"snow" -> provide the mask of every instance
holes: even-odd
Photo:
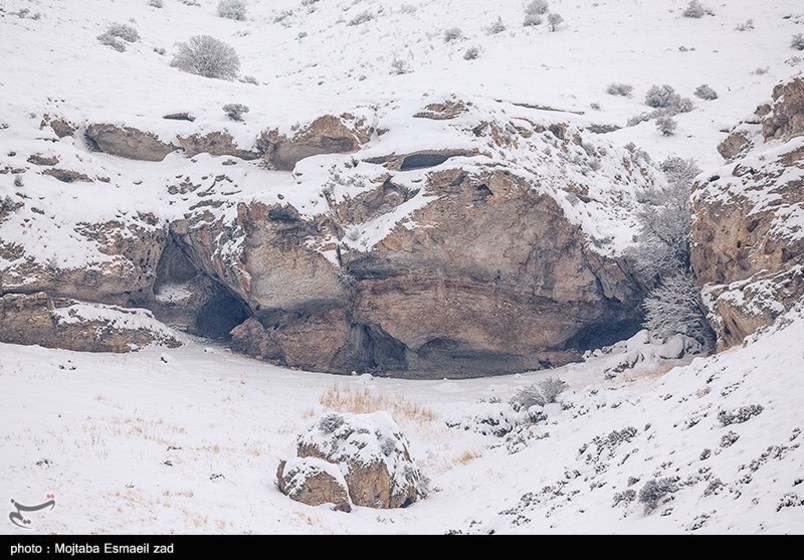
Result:
[[[425,499],[399,511],[358,508],[348,515],[305,506],[283,496],[275,486],[274,473],[279,460],[294,456],[297,439],[315,418],[328,411],[319,398],[337,381],[329,375],[285,370],[193,342],[179,349],[154,348],[127,355],[104,355],[0,345],[0,451],[5,468],[0,475],[0,488],[24,503],[52,491],[58,507],[33,519],[36,532],[418,533],[469,532],[653,533],[678,532],[798,533],[804,522],[804,506],[783,506],[804,496],[800,488],[804,459],[799,412],[804,404],[799,382],[804,370],[804,323],[804,311],[800,306],[745,346],[679,366],[652,357],[608,380],[601,373],[623,347],[550,372],[471,380],[417,381],[360,376],[336,378],[339,386],[426,408],[432,415],[406,415],[399,405],[391,422],[385,413],[374,413],[393,433],[400,429],[410,442],[410,453],[435,490]],[[446,426],[446,418],[469,415],[480,406],[503,406],[516,390],[549,375],[563,378],[571,387],[539,422],[501,437]],[[614,495],[633,488],[637,493],[650,480],[677,477],[678,492],[650,513],[637,501],[613,506]],[[723,426],[717,413],[759,404],[763,411],[744,422]],[[0,525],[0,532],[14,531],[11,525]]]

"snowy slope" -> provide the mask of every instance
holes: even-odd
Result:
[[[31,517],[36,532],[315,532],[319,533],[568,532],[800,532],[804,522],[804,451],[801,432],[803,349],[794,342],[804,339],[804,316],[800,307],[784,316],[779,327],[746,346],[668,370],[673,363],[651,357],[650,347],[630,342],[647,359],[607,381],[601,373],[627,355],[616,352],[549,372],[568,381],[572,389],[546,408],[546,418],[520,432],[521,437],[499,437],[446,426],[457,416],[470,417],[486,407],[501,409],[516,389],[549,375],[544,373],[459,381],[412,381],[332,376],[284,370],[196,344],[169,351],[152,350],[126,356],[92,355],[0,344],[0,451],[5,467],[0,475],[1,492],[25,504],[55,493],[58,507]],[[279,460],[294,456],[294,441],[320,414],[365,393],[394,416],[411,441],[411,454],[434,488],[428,498],[400,511],[357,508],[348,515],[292,502],[275,488],[274,473]],[[652,479],[670,479],[678,491],[646,513],[639,491]],[[742,423],[722,424],[730,412],[756,404],[762,411]],[[615,495],[633,489],[635,501],[614,505]],[[4,523],[0,532],[17,531]]]

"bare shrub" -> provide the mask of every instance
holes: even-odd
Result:
[[[498,34],[505,31],[506,27],[501,18],[498,16],[497,20],[490,25],[486,29],[486,34],[491,35]]]
[[[723,426],[727,426],[732,424],[743,423],[760,414],[765,409],[760,405],[747,405],[731,411],[725,410],[719,411],[717,417]]]
[[[545,0],[533,0],[525,7],[525,13],[528,15],[542,15],[547,13],[549,9],[549,3]]]
[[[548,404],[557,402],[557,398],[560,394],[568,389],[567,383],[558,378],[548,377],[534,384],[520,388],[511,399],[511,404],[517,410],[526,410],[533,406],[544,406]]]
[[[548,15],[548,23],[551,32],[556,31],[561,24],[564,23],[564,19],[560,14],[556,13],[552,13]]]
[[[633,85],[622,83],[615,83],[610,84],[607,88],[606,92],[610,95],[630,97],[634,89]]]
[[[209,78],[231,80],[235,78],[240,67],[239,57],[233,47],[219,40],[207,35],[198,35],[190,38],[188,42],[179,44],[178,51],[173,60],[171,65],[183,71]]]
[[[690,2],[682,13],[684,17],[697,19],[701,18],[705,15],[714,15],[711,9],[705,7],[701,4],[699,0],[691,0]]]
[[[223,18],[241,21],[246,19],[246,4],[244,0],[220,0],[217,6],[217,15]]]
[[[791,48],[801,51],[804,50],[804,34],[800,33],[793,36],[791,42]]]
[[[454,28],[447,29],[444,33],[444,41],[447,43],[455,41],[460,39],[464,36],[462,30],[458,27],[452,27]]]
[[[222,109],[231,120],[241,122],[239,121],[243,121],[243,115],[249,112],[249,107],[245,105],[241,104],[227,104],[222,107]]]
[[[149,0],[148,3],[149,6],[157,8],[163,8],[164,4],[163,0]]]
[[[537,26],[543,23],[541,16],[534,14],[526,14],[525,19],[524,17],[523,25],[527,27],[532,26]]]
[[[677,127],[677,122],[672,117],[668,116],[663,116],[656,119],[655,125],[658,131],[662,133],[662,135],[667,136],[673,136]]]
[[[478,47],[469,47],[464,53],[463,58],[466,60],[474,60],[478,58],[480,54],[480,51]]]
[[[648,480],[639,492],[638,497],[639,502],[644,504],[646,514],[652,511],[658,506],[659,502],[667,496],[678,491],[679,487],[676,479],[670,478]]]
[[[366,10],[366,11],[360,13],[355,16],[349,21],[347,25],[351,26],[355,26],[363,24],[368,22],[374,19],[374,15],[370,11]]]

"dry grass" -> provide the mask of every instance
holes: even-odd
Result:
[[[465,465],[480,457],[480,454],[472,451],[464,451],[461,455],[456,458],[456,462],[460,464]]]
[[[368,388],[356,389],[348,386],[342,387],[336,384],[321,396],[320,402],[325,408],[339,412],[356,413],[369,413],[384,410],[389,412],[396,419],[404,418],[421,423],[427,423],[437,420],[438,416],[434,411],[417,403],[401,398],[394,398],[372,391]]]

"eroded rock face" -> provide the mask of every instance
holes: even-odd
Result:
[[[804,90],[804,80],[795,81],[775,89],[773,110],[765,116],[763,129],[771,143],[759,145],[734,163],[716,173],[719,179],[694,185],[692,203],[694,217],[692,233],[692,265],[710,307],[710,321],[718,335],[719,347],[726,348],[741,343],[744,338],[772,321],[804,295],[804,233],[800,225],[804,219],[804,136],[804,128],[799,128],[804,111],[801,94]],[[780,146],[779,139],[789,138]]]
[[[153,134],[130,127],[124,127],[102,123],[89,125],[86,129],[86,136],[100,151],[113,155],[130,159],[146,161],[162,161],[166,155],[175,150],[175,146],[161,141]]]
[[[181,343],[147,311],[86,303],[64,298],[52,298],[43,292],[30,294],[6,294],[0,298],[0,341],[13,344],[34,345],[80,351],[125,353],[156,343],[171,347],[178,347]]]
[[[332,508],[337,511],[350,512],[352,508],[346,482],[338,466],[320,459],[311,458],[296,458],[289,461],[281,461],[277,470],[277,483],[281,492],[296,501],[312,506],[331,504]]]
[[[267,161],[277,170],[292,170],[299,161],[310,156],[322,154],[345,153],[357,150],[361,144],[367,142],[373,131],[361,121],[349,115],[338,117],[331,115],[325,115],[313,121],[308,127],[289,138],[274,130],[264,132],[257,144],[263,152]]]
[[[804,78],[797,78],[787,83],[778,85],[774,88],[772,97],[773,101],[769,112],[762,121],[762,132],[766,140],[775,139],[786,140],[804,134]]]
[[[221,156],[226,155],[240,158],[246,160],[253,160],[259,157],[258,153],[238,148],[230,134],[223,132],[211,132],[206,134],[195,134],[185,137],[178,138],[178,142],[183,149],[187,157],[193,157],[201,153],[207,153],[214,156]]]
[[[719,153],[725,160],[730,161],[743,152],[750,146],[750,140],[745,133],[737,132],[732,133],[718,145],[717,149]]]
[[[301,458],[315,458],[333,465],[340,465],[345,473],[344,477],[352,503],[359,506],[383,509],[405,507],[419,499],[420,472],[410,457],[407,440],[396,423],[386,411],[367,414],[330,414],[323,417],[298,440],[297,455]]]

